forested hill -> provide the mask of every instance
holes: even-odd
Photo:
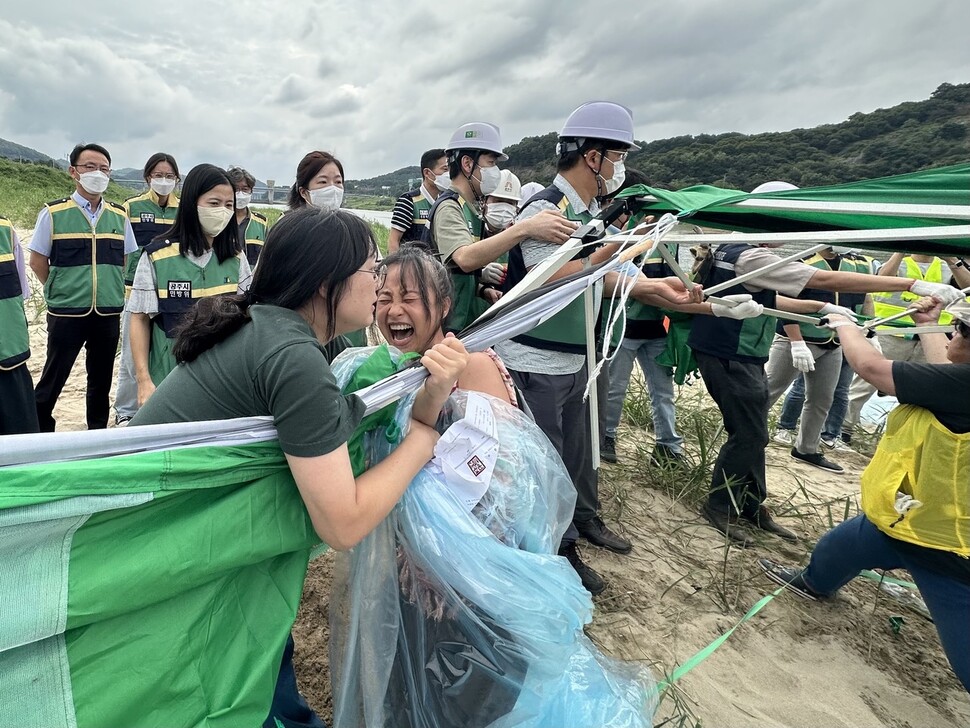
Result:
[[[733,133],[677,137],[641,143],[642,151],[630,155],[625,166],[643,171],[654,186],[673,189],[704,183],[748,191],[764,181],[779,179],[804,187],[834,184],[904,173],[932,167],[970,161],[970,84],[943,84],[925,101],[908,102],[869,113],[857,112],[841,123],[783,132],[748,135]],[[524,181],[534,180],[547,183],[554,177],[556,132],[537,137],[529,137],[505,149],[510,158],[506,165]]]

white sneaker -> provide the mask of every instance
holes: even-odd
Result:
[[[831,439],[823,437],[821,440],[821,444],[830,450],[841,451],[847,451],[852,449],[840,438]]]
[[[776,443],[787,446],[792,446],[794,443],[794,432],[791,430],[780,428],[776,430],[776,431],[772,439]]]

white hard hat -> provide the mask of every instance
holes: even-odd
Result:
[[[518,204],[521,192],[521,185],[517,176],[509,170],[501,170],[498,186],[495,191],[491,192],[488,196],[508,200],[514,204]]]
[[[573,111],[567,119],[559,134],[559,139],[575,139],[581,144],[582,140],[593,139],[617,142],[625,148],[634,151],[641,150],[634,142],[632,113],[630,109],[617,103],[605,101],[594,101],[585,103]],[[563,151],[571,150],[563,146]]]
[[[504,154],[499,127],[493,124],[485,122],[471,122],[462,125],[454,132],[445,150],[449,152],[461,150],[476,150],[492,152],[498,155],[498,161],[505,161],[509,158]]]
[[[752,194],[787,191],[800,189],[797,186],[787,182],[775,180],[763,183],[755,188],[751,191]]]
[[[965,299],[961,299],[946,306],[944,310],[956,319],[969,326],[970,326],[970,303]]]
[[[544,189],[543,185],[537,182],[529,182],[522,185],[519,201],[520,208],[526,204],[533,196]]]

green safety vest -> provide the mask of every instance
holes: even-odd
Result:
[[[103,199],[100,215],[93,225],[87,214],[70,198],[47,203],[51,219],[52,242],[49,275],[44,290],[49,314],[57,316],[78,317],[93,313],[100,315],[118,315],[124,308],[125,291],[123,273],[124,262],[125,228],[128,218],[122,206]]]
[[[176,362],[172,350],[174,330],[182,318],[200,298],[223,294],[234,294],[238,291],[240,259],[237,255],[220,262],[214,252],[205,267],[199,266],[180,254],[178,244],[170,241],[159,241],[146,247],[145,252],[149,257],[156,276],[159,313],[153,320],[149,356],[149,369],[152,380],[156,386],[175,368]]]
[[[856,294],[848,294],[818,289],[806,288],[799,294],[798,298],[804,300],[813,300],[841,305],[855,309],[857,313],[861,313],[862,304],[849,299],[857,299],[861,297],[864,302],[864,295]],[[835,341],[836,335],[834,330],[818,327],[810,324],[800,323],[799,328],[803,339],[808,342],[819,344],[827,344]],[[869,262],[861,256],[851,256],[847,254],[841,257],[837,270],[845,272],[864,273],[868,274],[871,270]],[[831,270],[830,262],[817,253],[801,261],[810,266],[822,270]],[[780,321],[777,325],[777,333],[785,335],[784,328],[785,322]]]
[[[584,296],[580,296],[572,301],[561,311],[526,334],[513,337],[514,341],[539,349],[581,354],[586,354],[586,321]],[[536,194],[530,201],[541,199],[557,205],[560,211],[568,219],[584,225],[594,218],[588,211],[578,212],[574,210],[563,192],[554,185]]]
[[[876,318],[882,318],[890,316],[905,310],[918,300],[919,296],[908,291],[873,293],[874,313]],[[905,256],[901,262],[904,272],[898,273],[900,277],[936,283],[945,283],[942,278],[942,271],[943,261],[938,256],[933,259],[924,275],[918,264],[911,256]],[[950,314],[943,312],[940,317],[938,323],[943,324],[951,323],[953,319]],[[897,323],[914,324],[913,319],[909,315],[897,320]]]
[[[23,292],[14,256],[13,229],[11,224],[6,218],[0,217],[0,371],[7,371],[23,365],[30,356],[28,330],[23,301]]]
[[[130,294],[131,286],[143,248],[168,230],[175,222],[179,201],[174,192],[170,194],[164,208],[158,204],[158,196],[153,190],[129,199],[123,203],[139,249],[128,255],[125,267],[125,276],[126,296]]]
[[[244,225],[240,230],[240,240],[244,240],[246,257],[252,268],[256,266],[264,244],[268,227],[268,222],[265,216],[251,209]]]
[[[408,230],[402,234],[401,242],[419,241],[422,239],[424,230],[427,228],[433,201],[425,197],[420,188],[406,192],[403,196],[409,198],[413,206],[413,215],[412,222]]]
[[[448,267],[452,277],[454,292],[451,311],[447,319],[446,331],[459,332],[475,320],[488,308],[488,304],[477,296],[478,281],[476,272],[466,273],[453,263],[449,263]],[[484,223],[474,207],[452,189],[441,194],[435,202],[434,211],[442,204],[451,201],[458,205],[462,214],[473,243],[482,239]],[[433,239],[433,225],[429,216],[429,236],[436,254],[438,249]]]

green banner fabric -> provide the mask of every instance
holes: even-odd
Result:
[[[27,640],[12,611],[0,609],[0,664],[43,667],[47,700],[39,702],[16,690],[16,681],[0,680],[0,714],[17,719],[10,725],[97,728],[132,726],[259,726],[267,716],[286,638],[294,621],[311,548],[319,542],[278,444],[267,442],[241,446],[205,446],[38,465],[7,467],[0,470],[0,539],[25,523],[66,522],[69,528],[36,528],[37,533],[50,532],[46,552],[58,554],[63,561],[50,567],[57,578],[37,579],[35,609],[44,610]],[[29,565],[17,561],[36,557],[37,548],[3,550],[4,571],[30,573]],[[74,527],[55,505],[87,502]],[[17,659],[29,652],[33,660]]]
[[[970,218],[918,217],[856,212],[756,210],[733,204],[748,199],[768,199],[847,203],[964,206],[970,205],[970,163],[927,170],[901,175],[838,185],[756,194],[704,185],[673,191],[640,185],[623,190],[617,197],[653,195],[658,200],[644,202],[640,212],[655,215],[671,212],[696,225],[744,232],[788,232],[854,230],[970,225]],[[935,239],[898,243],[873,242],[866,247],[943,255],[970,254],[970,237],[949,240]]]

